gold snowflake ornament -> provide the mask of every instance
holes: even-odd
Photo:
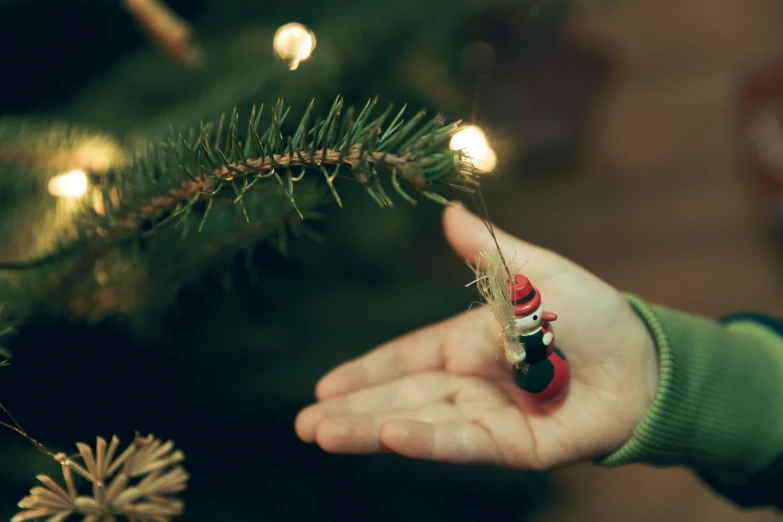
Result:
[[[172,495],[184,490],[189,476],[183,468],[177,465],[185,459],[184,454],[179,450],[174,450],[174,443],[170,441],[164,443],[150,435],[143,437],[137,434],[132,444],[115,459],[120,440],[115,435],[109,444],[102,438],[98,436],[95,451],[87,444],[77,443],[83,466],[61,453],[53,457],[61,464],[66,490],[48,476],[39,474],[36,478],[46,487],[35,486],[17,505],[25,510],[12,517],[11,522],[44,519],[48,522],[62,522],[75,513],[83,516],[83,522],[116,522],[117,516],[124,517],[131,522],[166,522],[183,513],[184,503]],[[91,483],[93,495],[79,495],[72,472],[76,473]]]

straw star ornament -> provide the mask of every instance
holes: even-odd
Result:
[[[61,465],[66,487],[62,487],[45,474],[35,477],[46,487],[36,486],[17,505],[25,510],[12,517],[11,522],[44,519],[48,522],[62,522],[72,515],[83,515],[83,522],[115,522],[118,516],[133,522],[166,522],[183,513],[184,503],[172,495],[184,490],[189,476],[183,468],[177,465],[185,459],[184,454],[179,450],[175,450],[172,440],[164,443],[152,435],[142,437],[137,434],[133,442],[115,458],[120,442],[115,435],[109,444],[102,438],[98,436],[95,450],[86,444],[76,443],[83,466],[61,452],[53,456]],[[91,483],[92,495],[80,495],[76,487],[74,473]]]

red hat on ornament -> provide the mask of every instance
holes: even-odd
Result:
[[[514,276],[515,283],[510,284],[510,292],[511,302],[514,308],[515,315],[519,317],[529,315],[539,308],[541,304],[541,298],[540,294],[532,285],[528,278],[522,275],[518,274]]]

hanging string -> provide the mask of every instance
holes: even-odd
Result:
[[[55,453],[49,450],[40,442],[31,436],[26,432],[2,403],[0,403],[0,408],[8,417],[13,423],[13,425],[0,421],[0,425],[16,432],[30,441],[38,450],[47,455],[54,458],[56,457]]]
[[[472,196],[478,210],[478,214],[480,218],[489,232],[494,242],[505,270],[509,280],[513,285],[515,282],[501,249],[494,230],[489,214],[485,199],[482,191],[481,184],[478,184],[476,192]],[[472,125],[476,125],[481,90],[483,86],[483,77],[480,76],[476,78],[476,83],[474,89],[474,94],[471,121]],[[478,195],[478,202],[476,197]]]
[[[474,88],[474,94],[472,108],[471,121],[474,126],[477,120],[477,116],[479,101],[483,85],[484,78],[478,75]]]
[[[514,285],[515,282],[505,258],[501,249],[495,233],[494,228],[490,219],[486,203],[480,186],[479,186],[476,193],[480,202],[479,216],[492,237],[509,281]]]

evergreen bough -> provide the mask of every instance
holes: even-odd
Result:
[[[269,239],[284,251],[288,234],[316,236],[306,225],[308,219],[318,218],[317,207],[332,200],[343,207],[337,186],[342,179],[357,182],[381,208],[394,206],[393,193],[408,204],[417,204],[416,194],[443,205],[449,202],[440,192],[446,187],[472,191],[478,180],[462,152],[448,149],[449,138],[460,128],[460,122],[447,124],[442,114],[426,120],[424,110],[405,121],[405,107],[397,111],[391,106],[376,116],[377,99],[370,101],[358,113],[338,96],[325,115],[315,116],[313,102],[289,135],[286,121],[291,109],[279,101],[268,110],[254,107],[244,123],[236,110],[216,122],[178,132],[173,129],[165,139],[153,139],[127,150],[93,134],[73,132],[57,141],[34,126],[33,139],[23,127],[14,140],[0,134],[0,163],[20,165],[18,142],[49,143],[52,150],[32,156],[46,164],[32,166],[51,178],[53,157],[60,172],[71,159],[71,168],[83,168],[91,175],[90,191],[76,202],[54,201],[57,224],[48,219],[44,224],[45,232],[25,258],[0,261],[0,301],[9,320],[17,321],[44,314],[85,316],[97,320],[116,313],[134,314],[153,306],[165,307],[183,286],[219,259],[233,258],[238,252],[249,252],[260,240]],[[79,150],[94,151],[102,160],[94,170]],[[6,179],[6,183],[30,183],[18,170],[9,170],[17,179]],[[51,130],[60,137],[62,130]]]

